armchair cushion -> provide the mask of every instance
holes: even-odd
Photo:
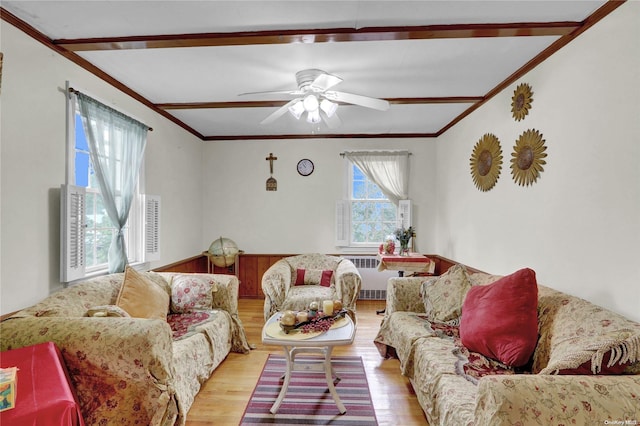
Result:
[[[296,272],[296,279],[294,284],[295,286],[304,285],[319,285],[325,287],[331,286],[334,282],[333,275],[334,277],[334,270],[307,269],[297,268]]]
[[[337,297],[333,287],[318,286],[297,286],[291,287],[287,293],[286,298],[280,310],[291,310],[298,311],[308,309],[310,301],[335,300]]]
[[[124,280],[117,299],[116,305],[124,310],[132,317],[138,318],[157,319],[166,320],[169,306],[169,296],[166,291],[156,284],[146,278],[131,267],[126,267]]]

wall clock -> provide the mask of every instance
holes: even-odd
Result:
[[[314,170],[314,164],[311,160],[307,159],[303,159],[298,162],[297,166],[297,170],[300,175],[305,176],[309,176]]]

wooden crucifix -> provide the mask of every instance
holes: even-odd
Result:
[[[275,178],[273,178],[273,161],[278,159],[277,158],[273,156],[273,152],[268,155],[270,156],[265,159],[266,160],[270,162],[270,172],[271,176],[267,179],[266,184],[266,190],[269,191],[276,191],[277,189],[277,182]]]

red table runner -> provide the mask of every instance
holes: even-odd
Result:
[[[72,389],[63,359],[58,348],[52,342],[48,342],[32,346],[6,351],[0,353],[0,368],[18,367],[16,393],[16,407],[0,413],[0,425],[22,425],[59,426],[63,425],[84,426],[84,422],[77,399]]]

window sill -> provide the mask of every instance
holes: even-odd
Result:
[[[107,275],[109,270],[105,269],[96,270],[86,273],[84,277],[74,281],[66,283],[65,287],[71,286],[80,282],[84,281],[100,276]],[[137,271],[144,272],[148,270],[150,263],[148,262],[136,262],[128,264]]]
[[[346,254],[352,254],[356,253],[361,254],[377,254],[378,252],[378,246],[352,246],[348,247],[341,247],[340,252]]]

